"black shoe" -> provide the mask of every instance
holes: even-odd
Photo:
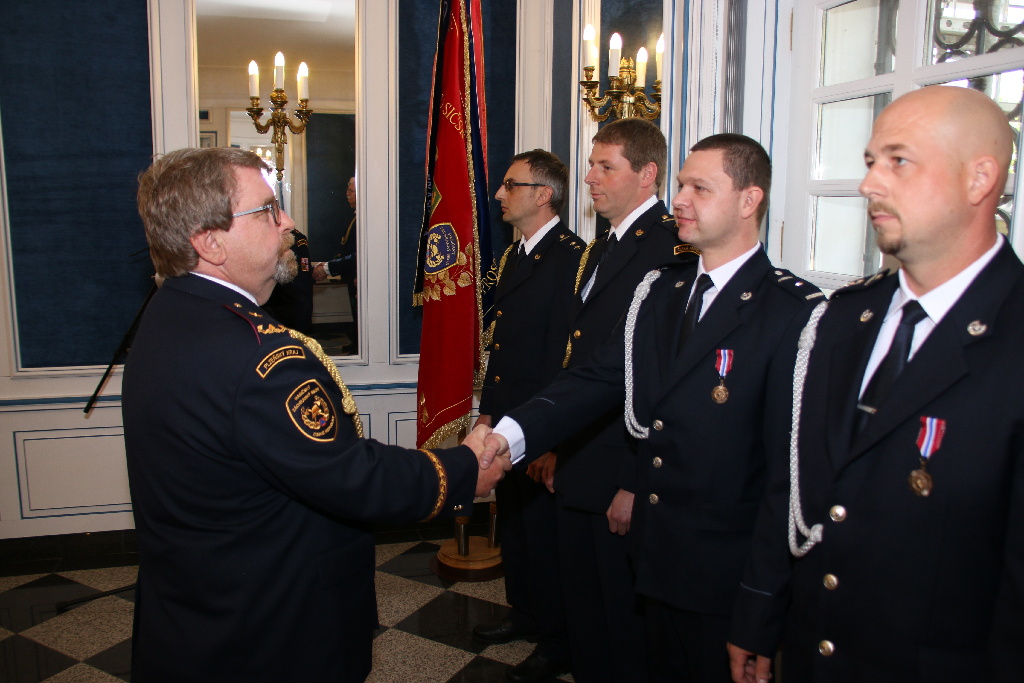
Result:
[[[501,622],[477,625],[473,629],[473,638],[479,641],[491,644],[502,644],[518,640],[535,641],[536,634],[518,626],[509,620]]]
[[[538,683],[549,680],[556,676],[567,672],[568,668],[565,662],[547,658],[536,654],[532,654],[522,662],[511,669],[506,675],[509,680],[521,683]]]

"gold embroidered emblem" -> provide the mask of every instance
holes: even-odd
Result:
[[[335,409],[327,393],[317,380],[307,380],[294,389],[286,400],[286,409],[293,423],[303,435],[312,440],[322,442],[333,441],[337,434],[337,421]]]
[[[328,373],[339,389],[342,395],[342,411],[351,418],[357,437],[362,438],[364,434],[362,423],[356,403],[352,394],[342,379],[336,365],[324,351],[317,341],[293,329],[286,330],[292,338],[302,342],[315,358],[321,362]]]
[[[253,317],[260,318],[264,317],[263,316],[263,315],[259,313],[251,311],[249,311],[248,314]]]
[[[242,305],[236,302],[232,304],[237,308],[242,308]]]
[[[635,235],[638,237],[642,236],[644,234],[644,230],[642,229],[638,229],[635,231]]]
[[[256,370],[260,377],[265,379],[267,375],[278,363],[288,359],[305,359],[305,350],[301,347],[292,345],[280,348],[270,353],[257,365]]]
[[[673,254],[677,256],[684,253],[693,253],[699,255],[700,253],[699,249],[696,248],[691,245],[687,244],[679,244],[674,247]]]
[[[281,325],[271,325],[261,325],[257,326],[257,331],[261,334],[268,334],[283,333],[288,331],[288,327]]]

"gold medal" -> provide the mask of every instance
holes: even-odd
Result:
[[[912,491],[918,496],[923,497],[929,496],[932,490],[933,484],[933,480],[929,473],[922,468],[913,470],[908,477],[908,482]]]
[[[729,392],[723,383],[713,388],[711,395],[714,401],[719,404],[724,404],[729,399]]]

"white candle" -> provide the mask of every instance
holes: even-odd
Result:
[[[621,36],[617,33],[613,33],[610,39],[609,61],[608,74],[611,77],[619,77],[619,68],[621,56],[622,41]]]
[[[587,24],[583,32],[584,48],[584,66],[592,66],[596,68],[598,64],[598,51],[596,41],[596,33],[593,25]]]
[[[278,52],[275,57],[274,85],[275,89],[283,89],[284,73],[284,60],[283,53]]]
[[[657,41],[656,50],[656,80],[660,81],[662,77],[662,58],[664,50],[664,36],[662,33]]]
[[[301,62],[299,66],[297,74],[298,98],[301,100],[309,98],[308,89],[308,68],[305,62]]]
[[[255,60],[251,60],[248,67],[249,87],[249,93],[250,97],[259,97],[259,72],[257,64]]]
[[[645,48],[641,47],[638,51],[635,65],[636,71],[636,76],[635,87],[642,90],[645,86],[648,58],[648,54]]]

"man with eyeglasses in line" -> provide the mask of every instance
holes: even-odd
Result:
[[[522,234],[501,257],[494,301],[495,319],[489,332],[490,355],[480,401],[478,424],[489,426],[546,385],[560,371],[565,349],[565,332],[573,297],[573,285],[585,243],[558,218],[568,191],[568,169],[555,155],[540,148],[516,155],[494,197],[499,203],[503,220]],[[474,638],[493,645],[527,637],[538,642],[533,653],[508,673],[513,681],[542,681],[566,670],[569,657],[558,571],[554,495],[544,484],[543,462],[539,461],[529,470],[512,472],[497,486],[498,534],[502,551],[506,598],[512,609],[502,622],[480,624],[474,628]]]
[[[552,486],[556,490],[560,569],[573,676],[582,683],[646,680],[647,674],[643,619],[638,607],[627,543],[636,478],[632,447],[623,422],[622,404],[596,419],[589,428],[557,446],[557,463]],[[664,264],[697,260],[696,250],[678,240],[674,219],[658,196],[666,178],[667,144],[663,133],[650,121],[631,118],[607,123],[595,135],[585,182],[589,187],[595,211],[611,224],[588,246],[575,279],[573,303],[565,341],[563,367],[573,368],[583,364],[609,336],[626,311],[637,285],[647,272]]]
[[[363,681],[371,670],[371,641],[377,621],[374,587],[374,546],[369,521],[404,523],[468,511],[475,496],[488,494],[502,474],[478,473],[479,433],[470,434],[470,448],[420,451],[388,446],[363,437],[358,408],[334,365],[315,341],[278,323],[260,308],[277,282],[287,281],[296,272],[288,235],[295,223],[279,208],[267,176],[269,168],[253,153],[231,148],[181,149],[159,158],[140,177],[138,203],[155,269],[166,278],[145,310],[123,374],[123,413],[128,472],[139,545],[139,565],[133,634],[132,679],[148,681]]]

